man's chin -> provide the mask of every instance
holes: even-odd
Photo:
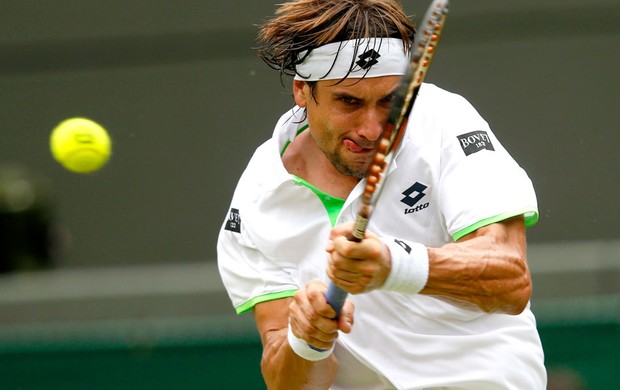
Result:
[[[368,167],[368,164],[362,164],[364,165],[352,166],[342,166],[339,168],[337,167],[340,173],[344,174],[344,175],[353,177],[361,180],[361,179],[365,178]]]
[[[365,178],[368,169],[371,163],[371,158],[367,158],[359,159],[356,161],[352,161],[350,160],[345,163],[344,159],[340,158],[331,158],[332,165],[336,168],[337,171],[346,176],[350,176],[359,179]]]

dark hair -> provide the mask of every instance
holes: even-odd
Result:
[[[399,2],[395,0],[293,0],[280,5],[272,19],[260,26],[258,55],[272,68],[280,71],[281,75],[295,75],[296,67],[300,62],[299,53],[330,43],[347,40],[377,37],[386,38],[399,38],[403,40],[406,51],[410,50],[415,34],[415,28],[410,18],[406,16]]]

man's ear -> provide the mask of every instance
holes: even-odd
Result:
[[[307,83],[301,80],[293,80],[293,95],[295,102],[298,106],[303,108],[307,106],[308,99],[310,96],[310,89]]]

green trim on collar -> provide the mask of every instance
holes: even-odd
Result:
[[[453,240],[457,241],[466,235],[482,227],[495,223],[500,222],[509,218],[514,217],[518,215],[524,215],[525,219],[525,226],[528,227],[534,226],[537,222],[539,218],[539,214],[536,210],[531,208],[520,210],[505,213],[488,218],[480,221],[472,225],[458,231],[452,235]]]
[[[280,157],[282,157],[287,149],[291,142],[291,140],[287,140],[280,153]],[[297,132],[295,136],[296,137],[308,128],[310,126],[307,124],[303,126],[297,131]]]
[[[291,175],[296,183],[305,186],[311,190],[316,194],[323,204],[328,214],[330,221],[331,226],[334,227],[336,223],[338,217],[345,203],[345,200],[330,195],[320,190],[305,180],[298,177],[294,175]]]
[[[251,310],[256,305],[260,303],[275,300],[284,298],[293,297],[297,290],[287,290],[282,292],[270,293],[266,294],[255,297],[247,301],[241,305],[235,308],[237,314],[242,314],[247,312]]]

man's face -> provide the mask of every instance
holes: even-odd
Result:
[[[306,108],[310,132],[316,143],[336,169],[344,175],[363,178],[372,161],[381,134],[386,124],[392,97],[398,86],[401,76],[385,76],[365,79],[349,79],[339,83],[335,80],[318,81],[313,96],[309,86],[303,81],[294,81],[294,94],[297,105]]]

